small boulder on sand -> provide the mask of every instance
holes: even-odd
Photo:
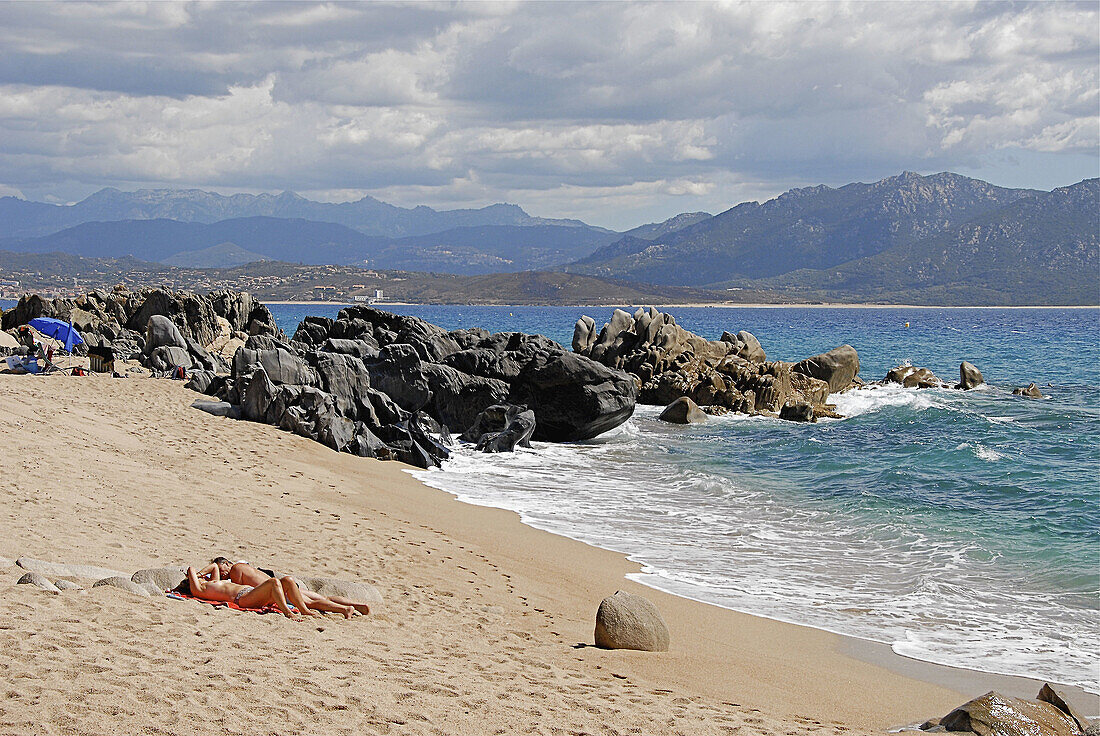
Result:
[[[383,603],[382,597],[375,587],[363,582],[346,581],[332,578],[312,576],[293,576],[299,585],[310,591],[326,596],[341,596],[351,600],[376,605]]]
[[[38,572],[51,577],[72,577],[82,579],[96,580],[116,576],[125,576],[123,572],[91,565],[54,563],[21,556],[15,561],[18,566],[29,571]]]
[[[680,397],[668,405],[659,416],[659,420],[671,423],[684,424],[703,422],[707,421],[707,416],[692,399],[685,397]]]
[[[629,649],[645,651],[668,651],[670,638],[667,626],[654,604],[646,598],[623,591],[617,591],[614,595],[606,598],[602,601],[597,612],[594,637],[596,646],[609,649]]]
[[[114,576],[102,579],[93,584],[92,588],[97,588],[106,586],[113,587],[144,597],[148,597],[152,594],[144,585],[136,583],[126,577],[120,576]]]
[[[84,590],[83,586],[75,582],[65,579],[59,579],[53,584],[60,590]]]
[[[28,572],[21,577],[16,584],[26,584],[33,585],[46,591],[56,593],[60,592],[59,588],[43,574],[36,572]]]
[[[130,578],[132,582],[139,584],[152,584],[160,592],[171,590],[180,584],[186,577],[186,568],[180,567],[162,567],[158,568],[143,569],[136,572]]]

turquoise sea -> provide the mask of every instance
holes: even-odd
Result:
[[[959,362],[968,360],[981,368],[988,385],[974,392],[878,388],[833,397],[846,418],[805,425],[764,418],[724,417],[686,428],[658,423],[659,407],[640,407],[628,424],[592,442],[569,445],[536,444],[532,450],[501,456],[461,451],[441,469],[415,473],[421,480],[470,502],[516,510],[528,524],[625,553],[644,567],[639,582],[734,609],[888,643],[900,654],[945,664],[1044,678],[1100,691],[1100,309],[756,308],[669,308],[681,326],[711,339],[745,328],[757,336],[771,359],[796,360],[848,342],[859,351],[864,380],[881,379],[891,367],[907,362],[930,368],[943,379],[957,382]],[[395,306],[392,311],[421,317],[449,329],[474,326],[545,334],[568,346],[576,318],[586,312],[602,325],[611,308]],[[339,307],[275,305],[272,311],[288,334],[305,314],[335,315]],[[1036,381],[1049,399],[1031,400],[1011,395],[1012,388]]]

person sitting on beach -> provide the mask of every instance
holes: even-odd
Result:
[[[219,556],[199,572],[199,576],[210,576],[216,573],[220,577],[238,584],[255,586],[277,576],[274,571],[257,568],[246,562],[234,563],[224,557]],[[339,596],[326,596],[307,590],[300,590],[307,607],[318,611],[340,613],[347,617],[357,613],[366,615],[370,613],[369,604]]]
[[[300,622],[303,616],[317,616],[321,615],[308,609],[294,580],[288,576],[279,579],[269,578],[263,583],[257,586],[242,585],[226,580],[221,580],[216,574],[212,580],[203,580],[192,566],[187,568],[188,591],[192,596],[204,600],[218,602],[231,602],[240,607],[257,609],[273,605],[287,617]],[[301,614],[296,613],[288,606],[288,601],[296,607]]]

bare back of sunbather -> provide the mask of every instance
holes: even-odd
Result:
[[[340,613],[348,619],[357,612],[365,615],[370,613],[369,604],[339,596],[326,596],[307,590],[300,590],[307,606],[313,610]],[[245,562],[226,564],[228,561],[220,563],[212,563],[217,565],[222,576],[227,577],[235,583],[256,586],[272,578],[268,574]]]
[[[188,567],[187,574],[191,594],[204,600],[220,602],[231,602],[243,608],[262,608],[269,605],[275,605],[286,617],[301,621],[302,616],[294,612],[288,604],[293,604],[303,615],[314,616],[318,615],[308,609],[305,601],[292,578],[286,577],[278,579],[268,578],[258,586],[253,586],[217,579],[207,581],[200,578],[194,567]]]

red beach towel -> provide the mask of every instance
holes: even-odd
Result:
[[[244,608],[233,602],[211,601],[199,598],[194,596],[183,594],[177,591],[167,591],[166,596],[173,599],[180,600],[193,600],[217,607],[224,607],[235,610],[242,611],[248,611],[262,614],[275,613],[282,615],[282,612],[274,605],[270,604],[260,608]],[[300,613],[294,605],[288,603],[289,608],[296,613]]]

